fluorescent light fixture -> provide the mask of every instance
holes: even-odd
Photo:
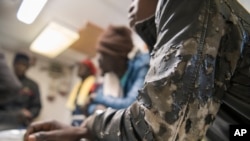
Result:
[[[17,14],[17,18],[22,22],[27,23],[25,24],[29,24],[33,23],[36,18],[39,14],[43,8],[47,1],[48,0],[23,0],[23,1],[19,9]]]
[[[56,23],[53,22],[48,25],[34,41],[31,45],[30,48],[31,51],[41,54],[50,58],[54,58],[55,57],[61,53],[66,49],[80,37],[78,33],[64,27]]]

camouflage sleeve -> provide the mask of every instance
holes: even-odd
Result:
[[[97,136],[97,140],[153,140],[162,141],[175,140],[186,141],[203,140],[207,129],[214,120],[220,106],[222,96],[229,86],[229,83],[239,60],[242,36],[237,16],[232,12],[228,3],[223,1],[215,0],[201,0],[197,1],[179,0],[159,0],[158,3],[155,22],[157,31],[157,41],[151,54],[150,67],[149,71],[146,77],[144,88],[139,92],[138,101],[128,108],[124,110],[117,111],[109,110],[95,117],[91,129]],[[225,14],[220,11],[219,5],[226,5]]]
[[[89,125],[88,126],[90,127],[91,131],[95,136],[97,141],[114,141],[118,140],[129,141],[140,141],[144,140],[153,141],[154,139],[150,127],[144,119],[145,115],[145,111],[143,110],[147,110],[144,106],[137,104],[139,103],[133,103],[129,108],[122,110],[114,110],[109,108],[103,113],[98,115],[94,115],[89,118]]]

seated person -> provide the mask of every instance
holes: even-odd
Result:
[[[68,109],[70,109],[72,112],[72,125],[75,126],[79,126],[83,120],[84,119],[83,114],[86,113],[84,108],[83,108],[88,102],[87,103],[89,95],[89,94],[93,92],[95,88],[95,79],[96,69],[94,65],[91,60],[87,59],[85,59],[81,61],[78,66],[78,76],[80,77],[81,81],[75,85],[70,94],[66,105]]]
[[[144,78],[146,74],[149,67],[149,53],[137,53],[133,59],[129,60],[128,57],[128,53],[133,49],[133,43],[131,37],[131,32],[128,28],[124,27],[114,26],[109,26],[107,30],[100,37],[100,39],[97,45],[97,50],[100,56],[99,60],[99,64],[102,71],[102,75],[104,75],[104,84],[98,88],[95,95],[91,95],[92,99],[92,103],[88,109],[89,114],[91,114],[97,110],[102,110],[106,108],[106,107],[110,107],[114,109],[121,109],[127,107],[135,101],[138,93],[138,89],[142,87],[144,82]],[[112,79],[108,83],[107,79]]]

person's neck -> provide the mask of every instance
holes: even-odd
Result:
[[[23,75],[19,75],[17,76],[20,80],[25,78],[26,77],[24,73]]]
[[[127,69],[127,67],[123,65],[122,65],[118,68],[120,69],[118,69],[114,72],[119,78],[120,80],[122,78],[125,73]]]
[[[82,82],[83,81],[91,75],[92,74],[87,74],[89,75],[85,75],[81,77]]]
[[[153,49],[156,42],[156,28],[155,21],[155,17],[154,15],[142,21],[136,23],[134,28],[136,32],[147,45],[149,49],[149,51],[150,53]]]

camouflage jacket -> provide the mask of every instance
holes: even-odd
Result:
[[[137,31],[149,46],[154,45],[151,53],[150,68],[146,77],[144,86],[139,92],[138,101],[126,109],[117,111],[110,109],[103,113],[89,118],[89,127],[98,140],[105,141],[151,141],[155,140],[160,141],[189,141],[201,140],[205,135],[207,129],[213,121],[219,109],[223,95],[233,87],[234,82],[230,82],[238,68],[243,69],[238,66],[242,56],[242,52],[247,46],[249,27],[249,14],[241,7],[235,7],[236,0],[159,0],[158,3],[155,18],[151,18],[144,22],[136,26]],[[246,77],[250,77],[248,70]]]

